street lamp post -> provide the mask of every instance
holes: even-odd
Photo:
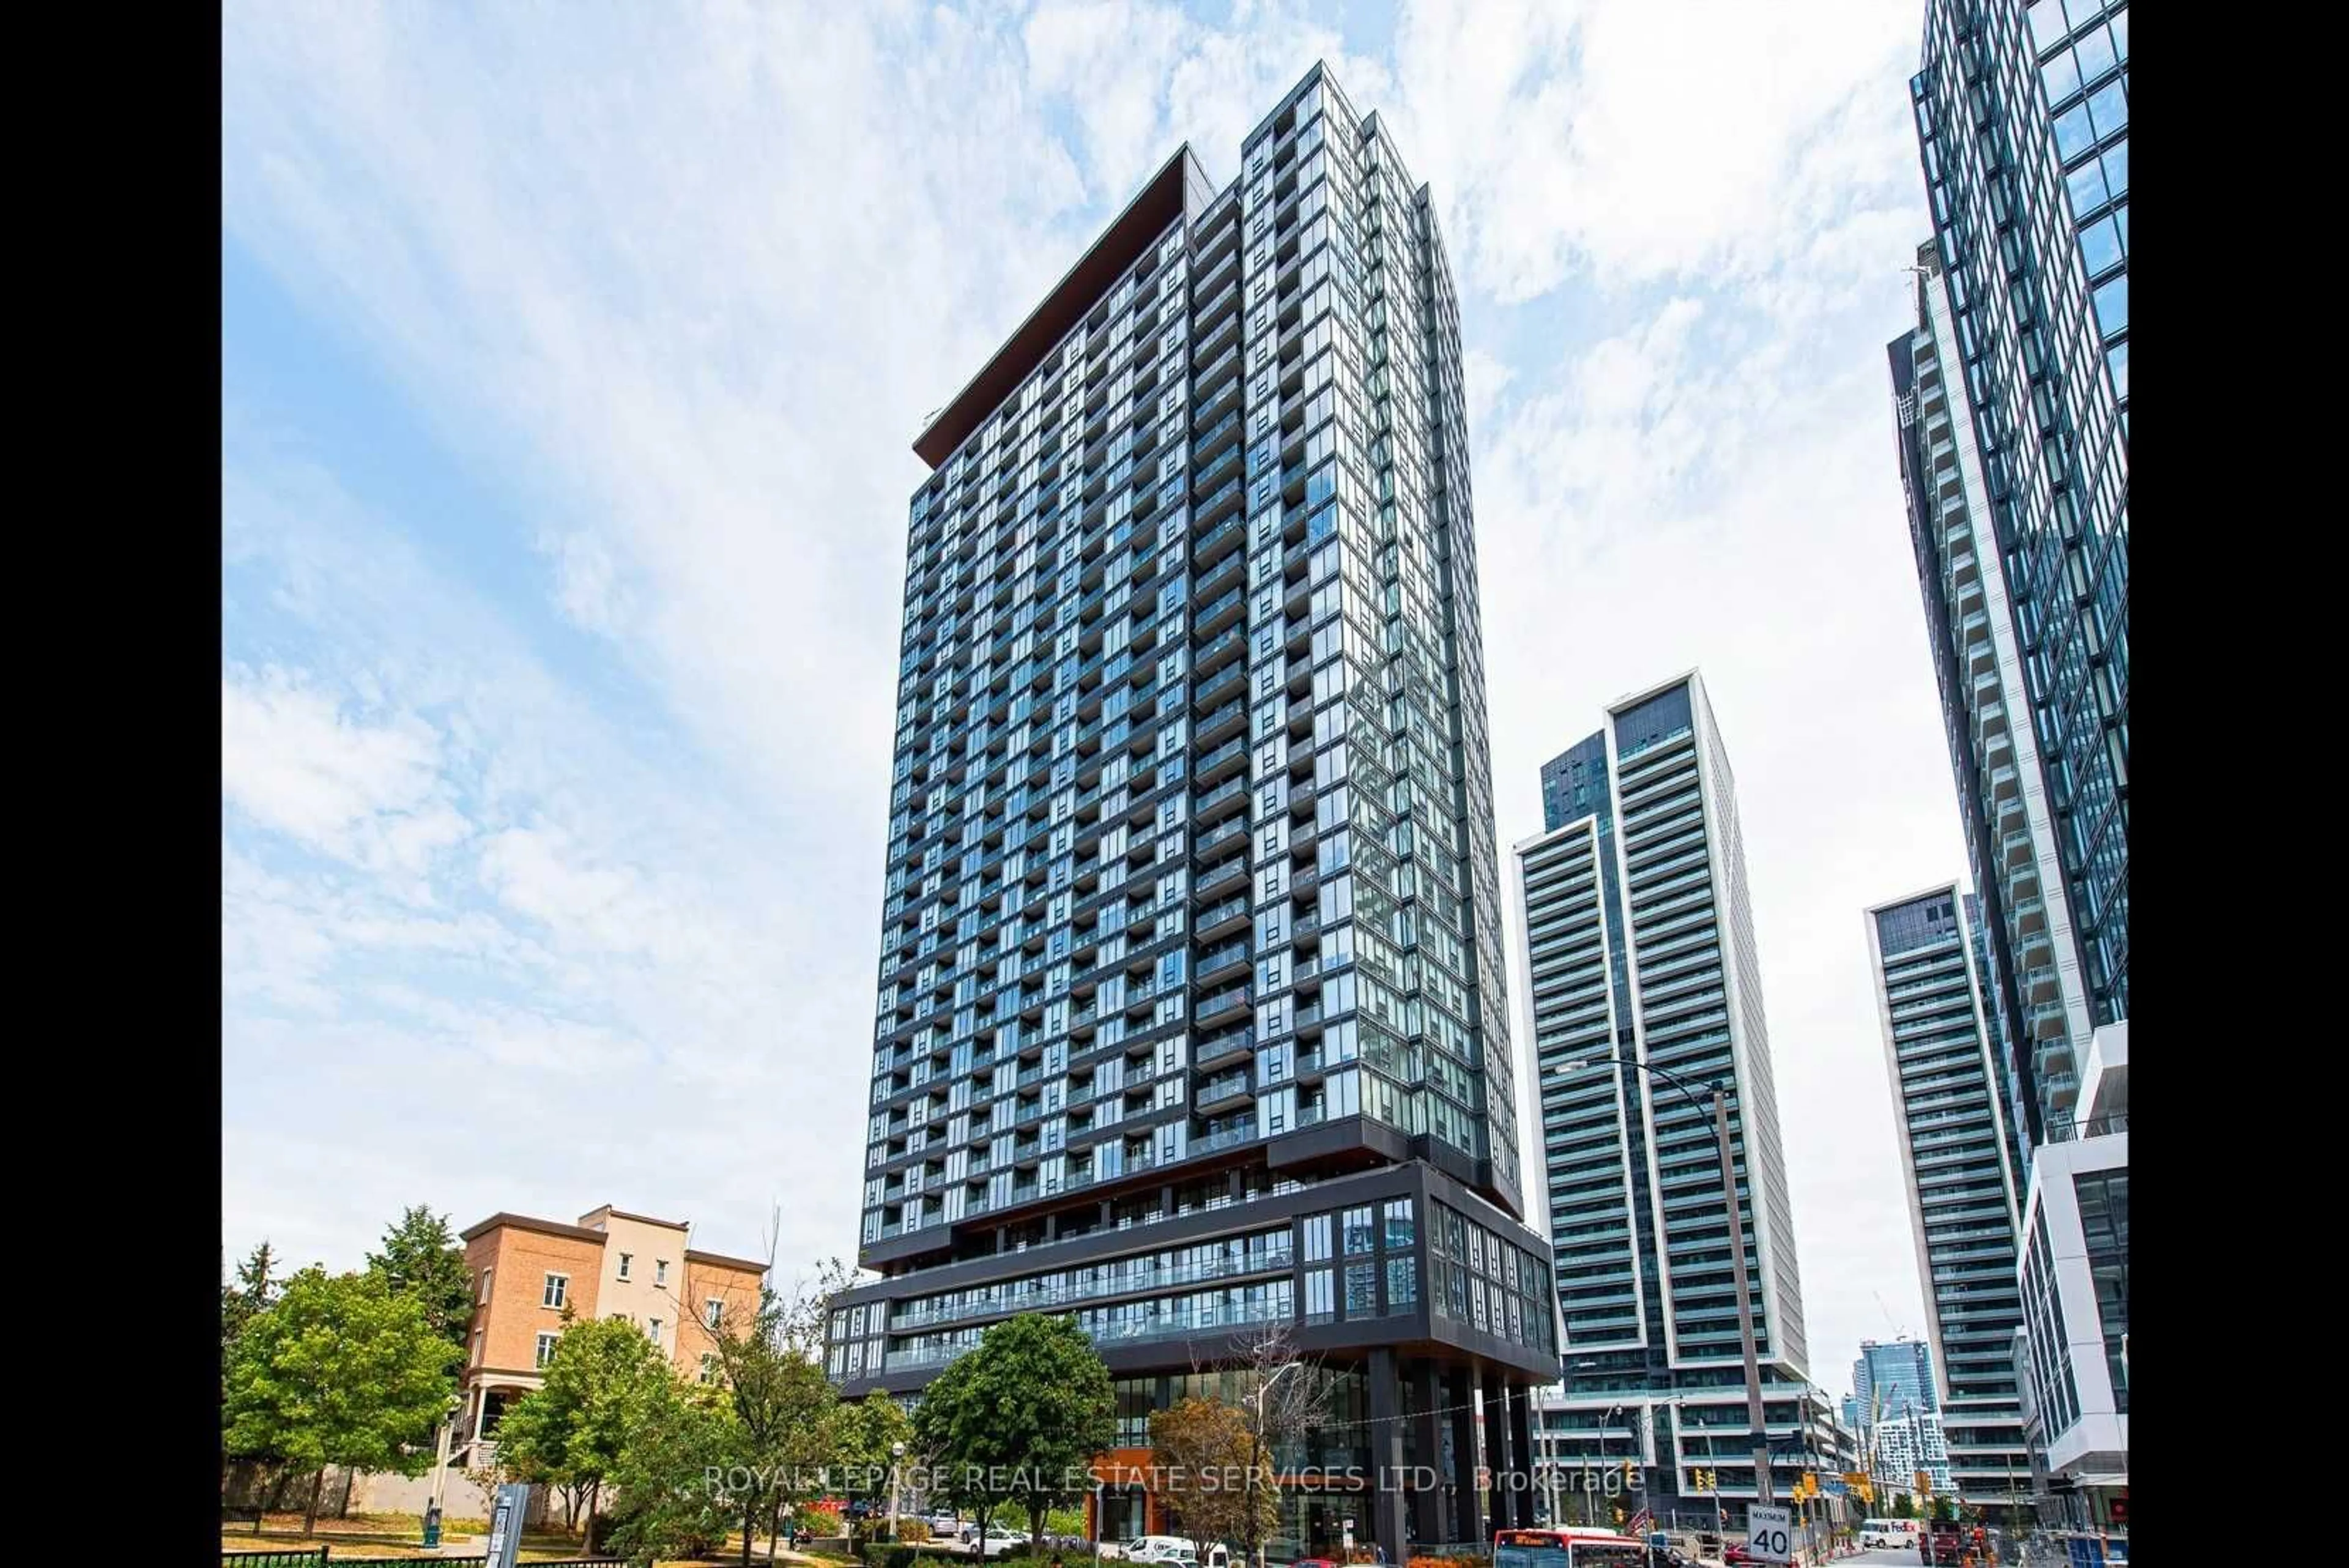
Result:
[[[898,1521],[900,1496],[899,1467],[906,1447],[902,1440],[893,1442],[890,1449],[891,1461],[889,1479],[890,1494],[887,1519],[890,1540],[894,1542],[898,1539]]]
[[[1602,1417],[1597,1435],[1599,1472],[1599,1487],[1585,1486],[1587,1522],[1596,1525],[1601,1522],[1598,1516],[1599,1498],[1602,1495],[1607,1468],[1606,1444],[1609,1426],[1614,1416],[1625,1407],[1618,1401]]]
[[[1733,1267],[1751,1432],[1757,1502],[1766,1505],[1774,1501],[1764,1409],[1751,1296],[1744,1262],[1742,1214],[1736,1189],[1726,1096],[1721,1086],[1713,1085],[1711,1092],[1711,1114],[1714,1123],[1733,1255]],[[1633,1068],[1662,1080],[1675,1088],[1701,1113],[1707,1108],[1692,1085],[1674,1072],[1629,1056],[1612,1054],[1585,1058],[1566,1064],[1567,1073],[1603,1062]]]

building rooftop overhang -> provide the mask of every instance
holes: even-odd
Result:
[[[1208,184],[1187,141],[1166,161],[971,380],[932,419],[914,442],[914,450],[933,471],[941,465],[1048,355],[1117,280],[1174,222],[1186,214],[1186,192],[1194,177],[1202,188]]]
[[[770,1266],[765,1262],[688,1248],[686,1256],[688,1262],[704,1265],[754,1272],[763,1275]]]
[[[588,1241],[600,1245],[608,1240],[606,1232],[577,1225],[502,1211],[460,1232],[460,1240],[469,1241],[501,1228],[512,1228]]]

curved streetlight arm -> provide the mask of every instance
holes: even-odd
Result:
[[[1562,1071],[1571,1073],[1603,1064],[1629,1066],[1661,1079],[1677,1089],[1700,1111],[1710,1114],[1711,1107],[1700,1096],[1700,1087],[1671,1070],[1623,1054],[1610,1054],[1581,1058],[1565,1064]],[[1705,1085],[1706,1089],[1714,1094],[1724,1093],[1716,1085]]]

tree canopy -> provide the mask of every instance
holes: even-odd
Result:
[[[1278,1529],[1278,1498],[1270,1451],[1256,1438],[1245,1410],[1218,1399],[1193,1397],[1151,1415],[1153,1464],[1181,1532],[1192,1541],[1203,1563],[1212,1543],[1227,1541],[1249,1548]]]
[[[292,1276],[277,1301],[245,1323],[236,1339],[223,1406],[223,1446],[230,1454],[274,1459],[317,1474],[329,1465],[417,1475],[430,1463],[430,1433],[453,1399],[459,1349],[432,1331],[420,1304],[369,1273],[332,1276],[315,1266]],[[317,1488],[313,1488],[309,1521],[315,1523]]]
[[[945,1490],[956,1503],[986,1507],[1007,1499],[1018,1500],[1028,1511],[1031,1536],[1041,1536],[1045,1512],[1085,1494],[1089,1461],[1111,1446],[1114,1437],[1113,1394],[1106,1366],[1072,1316],[1029,1313],[990,1325],[977,1346],[957,1359],[929,1385],[913,1418],[918,1443],[933,1463],[944,1470]]]
[[[616,1494],[608,1550],[644,1563],[704,1555],[721,1540],[736,1511],[723,1487],[710,1483],[709,1475],[740,1462],[743,1438],[733,1413],[714,1388],[691,1386],[666,1373],[647,1384],[635,1428],[607,1478]]]
[[[233,1282],[224,1282],[222,1289],[222,1393],[224,1407],[228,1396],[230,1373],[244,1327],[274,1302],[277,1286],[271,1275],[276,1262],[269,1241],[263,1241],[236,1270]]]
[[[755,1313],[724,1314],[711,1331],[713,1368],[722,1401],[733,1417],[730,1438],[733,1449],[727,1461],[731,1501],[743,1525],[742,1562],[749,1563],[752,1527],[763,1521],[771,1528],[782,1504],[794,1500],[832,1456],[836,1397],[817,1360],[788,1337],[792,1313],[771,1288],[766,1288]]]
[[[394,1293],[412,1296],[419,1303],[433,1331],[462,1348],[474,1304],[470,1270],[446,1217],[434,1215],[428,1206],[415,1206],[385,1231],[381,1251],[367,1254],[367,1272],[382,1278]]]
[[[616,1479],[633,1445],[675,1411],[678,1391],[669,1364],[640,1329],[624,1318],[566,1322],[545,1370],[543,1385],[508,1407],[496,1431],[499,1461],[520,1479],[585,1489],[589,1523],[585,1548],[592,1555],[596,1503],[603,1488]]]

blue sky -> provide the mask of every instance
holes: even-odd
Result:
[[[908,441],[1154,167],[1186,138],[1222,181],[1252,122],[1318,57],[1388,124],[1438,203],[1462,299],[1501,842],[1538,830],[1538,763],[1588,732],[1611,698],[1694,664],[1703,668],[1737,774],[1817,1381],[1841,1389],[1857,1338],[1923,1327],[1858,912],[1963,867],[1895,469],[1881,348],[1909,317],[1904,266],[1927,227],[1905,104],[1920,12],[1906,0],[1758,6],[1728,0],[1438,0],[1402,5],[1069,4],[307,6],[235,0],[223,13],[223,1244],[351,1265],[402,1205],[572,1217],[603,1202],[694,1220],[699,1245],[759,1252],[772,1223],[786,1272],[853,1246],[877,931],[905,498],[924,472]]]

